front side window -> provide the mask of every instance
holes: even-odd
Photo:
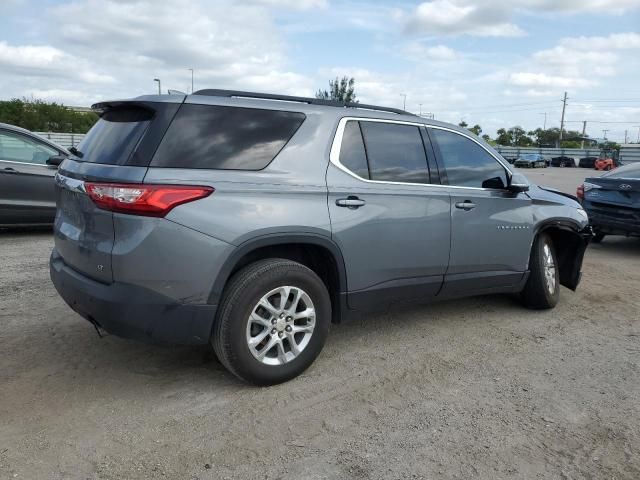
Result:
[[[4,131],[0,133],[0,160],[6,160],[16,162],[45,165],[48,158],[59,153],[53,148],[22,135]]]
[[[483,148],[475,142],[462,135],[453,132],[432,128],[430,133],[440,151],[449,185],[480,188],[507,188],[507,176],[505,168]]]
[[[360,124],[364,139],[369,166],[371,180],[411,183],[429,183],[429,173],[426,155],[419,128],[415,126],[383,122],[362,121]]]

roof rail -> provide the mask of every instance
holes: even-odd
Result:
[[[349,102],[344,102],[306,97],[272,94],[220,89],[202,89],[193,93],[193,95],[200,95],[232,98],[232,97],[271,100],[304,103],[312,105],[318,105],[347,108],[356,108],[394,113],[408,115],[415,115],[401,109]]]

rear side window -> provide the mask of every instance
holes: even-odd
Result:
[[[365,148],[359,124],[356,120],[347,122],[344,130],[339,159],[341,164],[361,178],[370,179]]]
[[[419,128],[415,126],[381,122],[372,122],[362,121],[360,124],[364,138],[369,166],[371,180],[417,183],[429,183],[429,173],[426,155]]]
[[[507,184],[506,170],[499,162],[477,143],[462,135],[445,130],[435,129],[430,129],[430,133],[440,151],[441,157],[444,164],[449,185],[480,188],[505,188]]]
[[[120,165],[126,164],[133,151],[147,129],[151,121],[153,113],[147,110],[139,108],[125,108],[112,110],[105,112],[76,148],[80,153],[76,156],[80,161],[94,163]]]
[[[303,113],[260,109],[184,104],[180,109],[166,133],[151,163],[155,167],[250,170],[260,170],[267,166],[295,133],[306,117]]]

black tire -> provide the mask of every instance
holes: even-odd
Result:
[[[309,367],[320,353],[327,338],[331,320],[331,301],[325,285],[315,272],[303,265],[286,259],[268,259],[258,261],[243,268],[232,277],[225,289],[213,329],[211,343],[219,360],[232,373],[244,381],[258,385],[271,385],[281,383],[296,377]],[[286,363],[278,365],[267,365],[261,362],[251,353],[246,337],[249,318],[262,296],[281,286],[293,286],[305,290],[312,302],[316,312],[315,325],[308,344],[296,357]]]
[[[592,242],[595,243],[601,243],[605,236],[605,234],[604,233],[596,232],[594,236],[592,238]]]
[[[559,291],[560,289],[558,264],[554,246],[550,237],[543,233],[537,236],[532,249],[529,266],[530,274],[521,295],[522,302],[526,307],[534,309],[549,309],[555,307],[559,299]],[[545,246],[548,246],[555,268],[555,279],[553,292],[550,292],[546,282],[544,262],[544,252]]]

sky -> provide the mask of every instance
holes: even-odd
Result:
[[[0,99],[31,97],[84,107],[100,100],[131,97],[158,92],[154,78],[161,78],[163,92],[170,88],[190,93],[192,68],[195,88],[223,88],[311,96],[320,88],[327,88],[329,79],[345,75],[355,77],[356,93],[360,102],[402,108],[406,96],[406,110],[417,113],[433,113],[438,120],[482,125],[483,131],[493,136],[498,128],[518,125],[528,130],[541,127],[559,127],[564,91],[568,92],[565,128],[581,130],[585,119],[587,135],[601,139],[605,128],[609,139],[622,142],[627,129],[630,140],[636,141],[640,127],[640,0],[446,0],[385,2],[369,0],[216,0],[0,0]]]

